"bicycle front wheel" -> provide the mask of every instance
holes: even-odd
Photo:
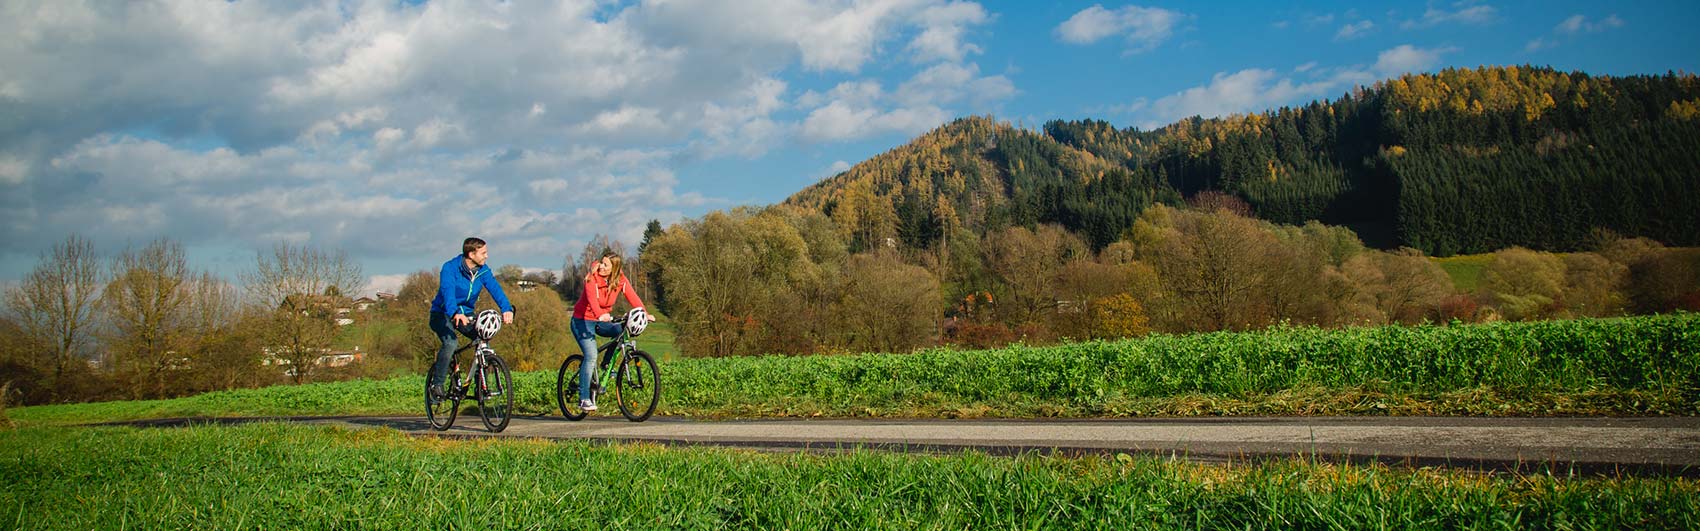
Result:
[[[453,424],[459,409],[460,396],[455,396],[452,392],[441,400],[433,403],[430,396],[429,378],[428,377],[424,395],[427,415],[430,426],[437,431],[443,431],[449,429]],[[451,388],[451,382],[458,377],[451,373],[443,385]]]
[[[498,433],[506,429],[511,416],[514,392],[510,372],[502,359],[494,353],[485,354],[486,364],[480,368],[477,386],[477,397],[480,408],[480,414],[485,425],[491,432]]]
[[[658,368],[650,355],[642,351],[633,351],[621,360],[616,377],[616,392],[620,410],[627,419],[636,422],[642,422],[651,416],[655,410],[659,400],[661,386]]]
[[[559,407],[564,417],[573,421],[579,421],[586,417],[588,412],[579,407],[579,394],[580,370],[583,360],[583,354],[573,354],[564,360],[558,372],[556,394]]]

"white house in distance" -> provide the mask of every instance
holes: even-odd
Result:
[[[378,301],[369,297],[361,297],[353,301],[353,308],[357,311],[365,312],[369,310],[372,306],[376,305]]]
[[[342,367],[363,361],[364,355],[359,346],[354,346],[352,351],[332,351],[328,349],[318,349],[320,355],[313,359],[312,365],[320,367]],[[295,370],[290,360],[276,356],[273,349],[269,347],[262,347],[262,366],[280,366],[284,367],[283,375],[288,376],[294,376]]]

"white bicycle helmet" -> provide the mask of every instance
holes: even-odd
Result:
[[[496,310],[484,310],[479,313],[476,318],[475,325],[476,332],[479,338],[485,340],[490,340],[502,326],[502,317]]]
[[[644,331],[649,321],[648,315],[643,308],[634,308],[628,312],[625,318],[625,323],[626,329],[631,336],[638,336]]]

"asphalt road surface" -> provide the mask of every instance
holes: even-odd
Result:
[[[1554,470],[1558,472],[1654,474],[1700,477],[1700,417],[1624,418],[1265,417],[1053,420],[907,420],[861,419],[809,420],[784,419],[707,421],[657,417],[642,423],[631,423],[613,413],[575,422],[558,417],[517,417],[502,434],[489,434],[471,409],[447,432],[432,431],[423,417],[307,417],[251,419],[169,419],[129,423],[154,426],[282,420],[363,428],[390,428],[420,436],[532,438],[722,446],[775,450],[836,451],[863,449],[936,453],[975,450],[1000,455],[1027,453],[1156,455],[1199,461],[1236,461],[1299,457],[1337,462],[1379,462],[1405,466],[1441,466],[1491,470]]]

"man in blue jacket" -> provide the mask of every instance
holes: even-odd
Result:
[[[439,290],[431,305],[429,326],[442,342],[429,377],[429,389],[433,402],[444,398],[443,384],[457,343],[456,330],[467,330],[472,321],[476,302],[481,290],[487,289],[501,310],[504,324],[512,323],[513,308],[487,264],[488,249],[484,240],[474,237],[464,239],[462,254],[448,260],[441,268]]]

